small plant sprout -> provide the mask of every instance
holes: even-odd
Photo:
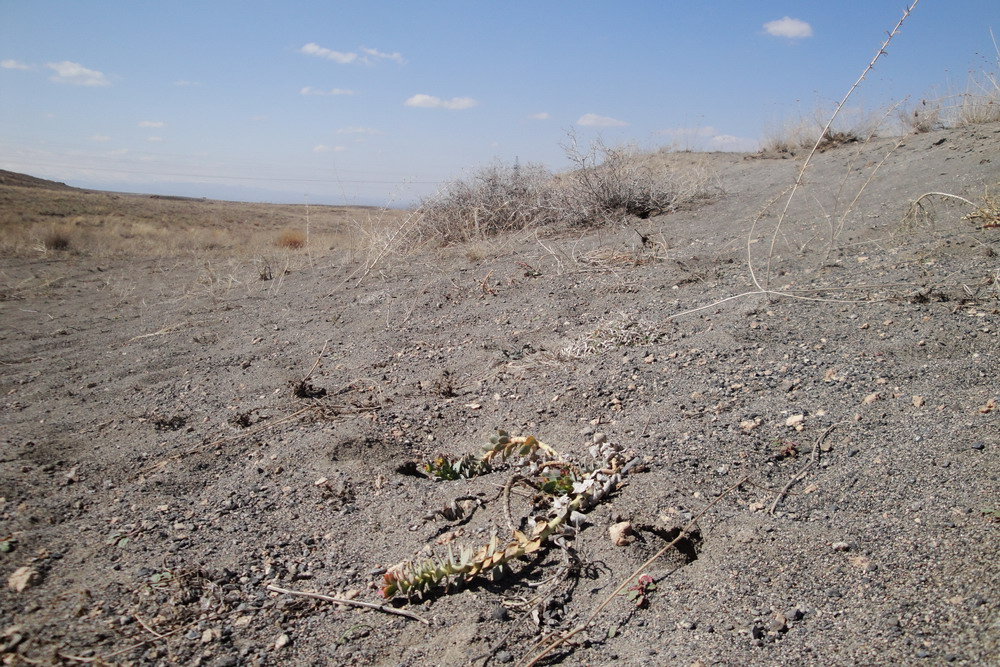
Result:
[[[541,460],[541,452],[554,459],[559,459],[559,455],[549,446],[537,440],[534,436],[512,437],[505,431],[499,430],[491,439],[483,455],[477,458],[474,454],[467,454],[457,458],[449,458],[441,454],[433,460],[424,464],[424,470],[433,475],[436,479],[448,481],[471,478],[492,472],[497,461],[503,462],[516,455],[526,462]]]
[[[643,608],[648,605],[649,597],[652,592],[656,590],[657,585],[652,577],[648,574],[644,574],[639,577],[635,584],[622,593],[639,608]]]

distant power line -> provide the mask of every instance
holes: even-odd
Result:
[[[86,171],[96,171],[132,175],[165,176],[188,178],[200,178],[242,181],[251,181],[340,184],[386,184],[391,185],[422,184],[438,185],[446,181],[398,180],[318,179],[278,177],[262,177],[219,175],[153,171],[77,166],[35,162],[35,166]]]

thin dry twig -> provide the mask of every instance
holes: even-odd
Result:
[[[810,460],[781,490],[776,496],[767,514],[773,515],[777,506],[780,502],[788,493],[792,486],[803,479],[812,467],[818,463],[820,448],[825,439],[840,423],[835,423],[826,429],[819,437],[814,444]]]
[[[137,614],[133,613],[132,615],[141,626],[150,633],[159,639],[162,639],[166,637],[166,635],[160,633],[155,630],[149,625]]]
[[[141,474],[147,474],[156,471],[171,462],[179,460],[229,441],[244,438],[275,427],[293,420],[308,411],[313,410],[315,406],[308,406],[282,418],[264,425],[258,428],[203,444],[170,456],[142,469]]]
[[[315,599],[344,605],[376,610],[382,612],[406,617],[420,622],[426,625],[431,625],[428,620],[412,612],[382,604],[372,603],[343,598],[339,598],[322,594],[316,593],[298,591],[282,588],[272,584],[265,587],[268,591]]]
[[[304,383],[311,379],[312,375],[318,367],[327,349],[330,340],[326,340],[322,349],[319,355],[313,365],[308,372],[302,379],[302,383]]]
[[[544,642],[552,640],[550,644],[525,663],[523,667],[533,667],[560,646],[577,634],[587,629],[598,615],[630,584],[657,560],[684,538],[688,537],[696,524],[710,509],[749,480],[750,475],[746,475],[724,491],[686,524],[675,538],[637,568],[611,593],[588,616],[583,622],[571,630],[560,634],[551,633],[537,641],[533,648],[541,646]]]
[[[187,630],[196,625],[210,621],[213,621],[238,612],[234,609],[218,614],[206,619],[204,618],[188,623],[168,632],[160,634],[153,631],[140,621],[144,628],[150,631],[155,637],[137,642],[124,648],[104,655],[88,657],[79,656],[59,651],[56,656],[65,660],[90,664],[110,664],[110,659],[125,654],[152,643],[163,640]],[[17,656],[22,660],[34,664],[43,664],[28,659],[24,656]]]

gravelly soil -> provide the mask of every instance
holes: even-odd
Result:
[[[998,449],[1000,445],[1000,230],[966,218],[970,207],[936,198],[930,215],[903,221],[911,201],[932,190],[981,201],[985,191],[1000,195],[1000,126],[982,126],[820,153],[776,235],[775,220],[784,198],[749,229],[756,215],[794,181],[800,161],[735,155],[674,155],[713,172],[723,194],[696,208],[597,232],[564,230],[396,259],[357,281],[357,266],[328,257],[259,283],[206,281],[193,260],[138,259],[110,265],[72,254],[2,259],[0,541],[0,651],[6,664],[441,665],[527,663],[541,634],[574,627],[693,516],[717,499],[687,540],[643,570],[657,581],[642,608],[620,595],[581,633],[544,660],[563,664],[716,665],[986,664],[1000,660]],[[382,572],[402,560],[447,550],[440,542],[479,547],[494,533],[509,535],[501,491],[513,470],[447,483],[427,479],[413,462],[480,450],[497,428],[537,436],[565,455],[586,462],[591,443],[606,436],[645,463],[567,539],[568,550],[548,548],[495,579],[477,579],[422,600],[392,602],[429,622],[268,591],[267,585],[377,602]],[[465,495],[482,504],[465,522],[433,513]],[[530,515],[532,498],[519,487],[510,497],[514,521]],[[630,521],[637,535],[626,547],[613,544],[607,528]],[[841,219],[876,164],[892,155]]]

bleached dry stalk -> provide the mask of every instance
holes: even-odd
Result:
[[[759,283],[751,268],[751,275],[755,285],[761,292],[769,292],[772,259],[782,225],[797,192],[803,181],[804,176],[812,158],[818,150],[829,132],[832,125],[849,99],[882,56],[886,54],[886,49],[920,0],[913,0],[912,4],[905,8],[902,16],[889,34],[863,72],[836,106],[833,113],[822,130],[813,147],[808,154],[797,176],[783,208],[779,216],[772,234],[767,260],[763,284]],[[755,224],[751,226],[750,235],[752,236]],[[748,264],[752,264],[751,258],[747,256]]]

